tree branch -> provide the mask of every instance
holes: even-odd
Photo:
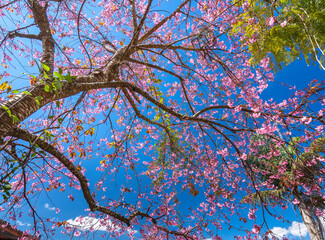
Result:
[[[8,34],[9,38],[13,38],[18,37],[32,39],[42,40],[42,38],[40,34],[25,34],[17,32],[11,32]]]
[[[133,26],[134,31],[138,30],[137,29],[137,19],[136,8],[134,0],[129,0],[129,1],[131,5],[131,12],[132,16]]]
[[[149,0],[147,4],[147,6],[144,14],[140,21],[139,26],[138,24],[137,28],[134,28],[134,32],[135,31],[131,41],[131,44],[137,44],[137,43],[139,36],[140,33],[143,26],[148,13],[152,3],[152,0]]]
[[[182,233],[174,230],[170,230],[165,227],[158,225],[156,219],[146,213],[136,210],[131,214],[127,218],[113,211],[106,207],[96,204],[95,200],[92,195],[88,186],[88,182],[86,178],[74,164],[70,162],[68,158],[53,146],[37,136],[31,133],[26,130],[16,128],[11,130],[7,135],[18,138],[22,140],[36,144],[44,151],[49,153],[58,160],[77,178],[79,182],[85,199],[91,211],[98,211],[106,214],[130,226],[133,219],[138,216],[149,218],[156,227],[160,230],[167,233],[192,239],[193,237],[187,236],[189,231],[186,233]]]
[[[12,1],[4,5],[0,6],[0,9],[4,8],[18,1],[19,0],[16,0]]]
[[[71,82],[62,82],[62,88],[56,93],[53,91],[48,92],[44,91],[45,84],[38,82],[28,90],[28,93],[21,93],[16,95],[0,105],[0,137],[4,137],[9,130],[16,126],[40,108],[53,101],[72,96],[84,91],[95,89],[110,87],[119,87],[119,84],[106,84],[112,81],[117,75],[118,67],[124,59],[125,48],[120,48],[114,55],[102,74],[93,73],[86,75],[80,76]],[[13,122],[12,115],[18,118],[20,122]],[[38,104],[35,100],[36,97],[41,98]],[[10,114],[8,114],[6,108],[10,110]]]
[[[43,52],[42,60],[45,64],[49,66],[50,70],[49,73],[52,74],[54,69],[54,60],[55,46],[55,42],[52,36],[49,22],[46,11],[46,7],[42,7],[38,2],[37,0],[29,0],[30,7],[33,13],[35,21],[38,26],[40,30],[40,34],[42,42]]]
[[[91,211],[95,211],[98,210],[111,216],[130,226],[130,221],[126,218],[121,215],[114,212],[106,207],[102,207],[96,204],[95,200],[94,200],[88,187],[88,182],[85,176],[80,172],[76,166],[71,163],[67,157],[50,144],[39,138],[39,137],[32,134],[25,130],[20,129],[16,128],[11,130],[8,134],[10,136],[16,137],[23,140],[28,142],[32,142],[33,144],[37,144],[41,149],[49,153],[60,161],[78,180],[80,184],[84,197],[88,204]]]
[[[157,30],[164,24],[178,13],[181,9],[183,7],[191,0],[186,0],[181,4],[180,4],[177,8],[172,14],[165,18],[157,24],[146,33],[139,39],[139,43],[143,42],[144,41],[153,33]]]

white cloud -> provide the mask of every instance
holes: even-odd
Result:
[[[71,219],[67,220],[67,221],[71,227],[74,227],[84,231],[85,230],[92,230],[107,231],[111,232],[116,231],[118,231],[120,228],[114,225],[111,221],[112,220],[99,219],[92,217],[87,217],[77,217],[73,220]]]
[[[44,206],[44,208],[49,209],[47,210],[53,211],[57,208],[53,207],[49,207],[51,206],[47,203],[45,203]]]
[[[306,237],[308,233],[308,231],[305,225],[304,224],[299,222],[293,221],[291,226],[288,229],[290,234],[294,236],[299,236]]]
[[[282,237],[288,234],[289,232],[287,229],[279,227],[275,227],[271,229],[272,232],[275,236]]]
[[[294,236],[295,237],[306,237],[308,233],[306,226],[302,223],[301,222],[293,221],[291,225],[287,228],[277,227],[272,228],[271,230],[276,237],[284,237],[290,235]]]
[[[25,223],[18,220],[17,219],[16,224],[19,226],[26,226],[30,227],[32,225],[29,223]]]

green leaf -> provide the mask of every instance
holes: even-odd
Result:
[[[17,94],[21,91],[15,90],[13,90],[12,92],[13,94]]]
[[[6,183],[3,187],[4,190],[7,191],[11,189],[12,187],[9,183],[7,185]]]
[[[35,99],[36,102],[39,108],[40,105],[40,100],[44,99],[43,98],[42,96],[36,96]]]
[[[2,196],[5,202],[8,198],[8,196],[4,194],[2,194]]]
[[[42,96],[36,96],[35,99],[40,100],[44,99],[43,98]]]
[[[12,159],[11,159],[7,162],[11,162],[14,163],[18,162],[18,160]]]
[[[46,92],[50,92],[51,90],[51,89],[49,85],[45,85],[44,90]]]
[[[41,64],[42,68],[46,71],[50,71],[50,67],[44,63],[41,62]]]
[[[13,123],[17,123],[15,122],[19,123],[20,121],[18,117],[14,115],[12,115],[13,121]]]
[[[5,106],[2,106],[2,108],[6,110],[10,118],[12,116],[11,112],[9,108]]]
[[[35,98],[35,100],[37,104],[38,108],[40,105],[40,104],[39,100]]]
[[[59,109],[60,107],[60,101],[56,101],[56,105]]]
[[[58,81],[56,81],[52,83],[52,86],[55,88],[53,89],[60,90],[62,87],[62,83]]]
[[[63,80],[64,78],[64,76],[58,72],[54,72],[54,76],[58,77],[59,80]]]
[[[70,74],[69,74],[65,76],[64,75],[65,80],[69,82],[73,82],[72,81]]]
[[[27,95],[33,95],[28,91],[23,91],[22,93],[26,94]]]
[[[44,73],[44,77],[47,79],[49,79],[49,77],[47,73]]]

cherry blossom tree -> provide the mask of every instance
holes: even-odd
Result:
[[[239,229],[250,239],[258,238],[268,226],[265,219],[247,222],[247,213],[251,221],[255,219],[253,209],[248,214],[247,205],[239,201],[248,193],[257,192],[263,187],[247,159],[251,135],[256,133],[266,135],[281,144],[297,135],[308,141],[323,136],[323,121],[324,89],[323,82],[312,81],[305,90],[292,90],[292,97],[279,103],[272,100],[263,100],[260,95],[273,79],[268,58],[264,58],[256,68],[251,68],[248,54],[240,43],[240,36],[228,33],[246,7],[232,1],[189,0],[175,1],[133,0],[74,1],[54,0],[43,1],[35,0],[1,1],[0,12],[2,18],[0,47],[2,56],[0,126],[1,148],[1,187],[3,199],[0,209],[10,221],[29,214],[35,220],[30,232],[45,239],[57,232],[48,226],[63,227],[66,233],[85,238],[93,229],[77,233],[68,222],[42,217],[38,214],[37,198],[42,194],[58,191],[67,195],[59,201],[75,201],[74,189],[79,190],[89,208],[89,215],[80,217],[80,221],[96,217],[112,237],[141,235],[142,239],[203,239],[209,237],[220,240],[219,229],[234,227],[230,218],[237,218],[244,223]],[[262,211],[277,217],[268,206],[262,204]],[[95,180],[86,176],[94,170],[100,177]],[[320,196],[324,196],[320,181],[316,190]],[[317,156],[317,162],[323,162],[323,156]],[[308,190],[313,185],[302,186]],[[27,210],[16,206],[27,206]],[[188,201],[194,201],[189,208]]]

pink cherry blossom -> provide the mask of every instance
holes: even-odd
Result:
[[[281,27],[285,27],[287,25],[287,21],[286,20],[280,23]]]

